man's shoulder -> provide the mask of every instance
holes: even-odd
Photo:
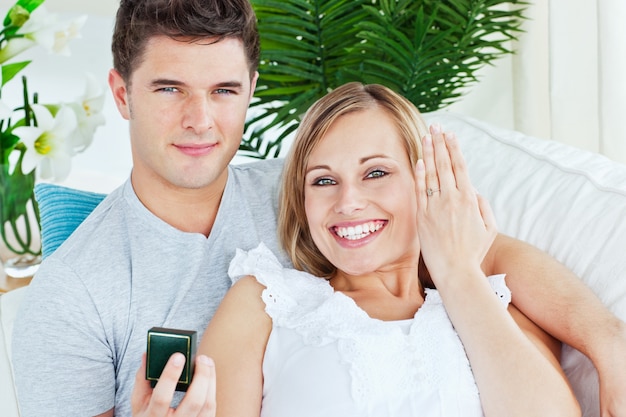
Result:
[[[123,189],[121,186],[106,196],[65,239],[55,251],[64,256],[77,257],[84,253],[87,247],[102,246],[106,247],[113,238],[120,232],[125,231],[129,224],[134,223],[125,220],[125,216],[130,212],[123,196]],[[48,234],[55,235],[55,230],[49,230]],[[60,229],[60,224],[56,226]]]
[[[284,159],[280,158],[272,158],[274,159],[261,160],[231,165],[231,171],[234,175],[236,184],[249,192],[256,190],[260,192],[269,189],[277,189],[282,171]]]
[[[284,158],[269,158],[271,159],[255,160],[248,162],[244,162],[236,164],[232,164],[231,166],[236,172],[247,173],[281,173],[284,163]]]

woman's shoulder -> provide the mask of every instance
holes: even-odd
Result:
[[[265,312],[265,308],[261,299],[261,294],[264,288],[253,276],[245,276],[236,282],[226,294],[215,314],[211,320],[208,331],[218,334],[229,334],[234,337],[236,335],[247,340],[255,339],[258,335],[267,336],[271,327],[271,321]]]
[[[265,286],[258,281],[255,276],[251,275],[246,275],[237,280],[232,286],[229,292],[233,294],[238,297],[253,297],[257,296],[260,297],[262,293],[265,288]]]
[[[262,242],[258,247],[249,251],[245,251],[238,249],[229,269],[229,275],[233,281],[246,281],[241,285],[248,291],[255,290],[258,294],[261,287],[261,297],[266,305],[266,312],[274,319],[303,313],[303,309],[309,310],[322,303],[333,294],[333,289],[325,279],[316,277],[308,273],[290,268],[285,268],[271,251]]]

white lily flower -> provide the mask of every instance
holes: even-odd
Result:
[[[83,152],[92,142],[96,128],[105,124],[105,118],[103,112],[105,96],[104,90],[93,74],[88,73],[86,76],[86,85],[85,92],[78,102],[69,104],[76,114],[78,126],[72,140],[72,148],[74,152]]]
[[[41,5],[31,13],[29,18],[17,32],[19,34],[24,35],[25,39],[33,41],[42,46],[51,53],[56,53],[62,55],[69,55],[70,51],[68,45],[69,41],[80,36],[79,32],[86,20],[87,16],[85,15],[68,22],[58,22],[58,15],[49,13],[45,7]]]
[[[0,64],[5,62],[24,51],[36,45],[36,42],[30,39],[26,38],[11,38],[0,51]]]
[[[14,129],[13,133],[20,138],[26,147],[26,151],[22,163],[22,169],[25,174],[38,167],[38,175],[44,179],[53,178],[54,181],[63,181],[70,173],[72,153],[69,140],[77,126],[76,116],[70,108],[65,106],[61,107],[55,117],[45,106],[34,104],[32,108],[36,118],[38,126],[25,126]]]
[[[84,15],[64,24],[64,27],[59,30],[55,31],[55,41],[53,47],[53,51],[58,54],[68,56],[66,55],[70,55],[69,42],[71,39],[80,38],[80,30],[84,24],[88,16]]]

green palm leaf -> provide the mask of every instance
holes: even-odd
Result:
[[[423,112],[439,109],[459,99],[469,86],[477,82],[476,71],[504,55],[512,52],[508,43],[522,32],[520,28],[526,3],[521,1],[471,0],[251,0],[257,15],[261,41],[260,77],[240,150],[245,155],[261,158],[278,156],[283,140],[296,129],[301,117],[314,102],[333,89],[348,81],[383,84],[404,95]]]

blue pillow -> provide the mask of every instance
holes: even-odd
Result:
[[[106,196],[106,194],[85,191],[48,183],[40,183],[35,185],[35,197],[39,205],[42,250],[42,255],[44,259],[58,248]]]

